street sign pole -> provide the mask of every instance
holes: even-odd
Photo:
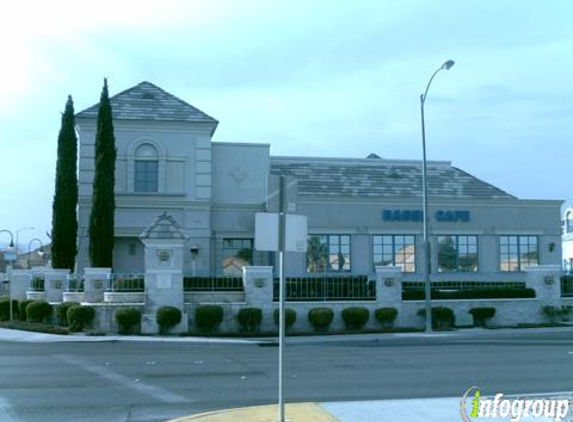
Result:
[[[285,180],[284,176],[280,176],[279,189],[279,275],[279,383],[278,387],[279,401],[278,406],[279,416],[279,422],[285,422],[284,386],[284,378],[283,374],[284,358],[285,324],[285,288],[284,265],[284,256],[286,241],[286,224],[285,201]]]

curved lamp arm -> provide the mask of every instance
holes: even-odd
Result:
[[[425,102],[430,85],[434,78],[440,70],[448,70],[456,63],[452,60],[448,60],[442,64],[442,66],[437,69],[432,75],[429,81],[423,94],[422,93],[420,98],[422,104]]]

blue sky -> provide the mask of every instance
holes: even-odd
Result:
[[[385,158],[419,159],[421,155],[419,97],[433,71],[449,58],[457,62],[451,70],[441,72],[433,82],[426,105],[428,158],[452,161],[454,165],[521,198],[573,200],[569,174],[573,87],[573,2],[554,0],[447,1],[443,0],[380,1],[376,0],[330,1],[269,0],[121,1],[78,2],[57,0],[50,2],[11,2],[3,6],[3,22],[0,26],[0,46],[3,53],[0,92],[0,154],[3,172],[0,181],[0,229],[37,228],[20,232],[20,241],[25,250],[32,236],[46,240],[45,231],[50,230],[57,134],[67,95],[72,93],[77,112],[99,101],[103,77],[108,77],[111,95],[147,79],[220,120],[214,141],[270,142],[272,155],[292,155],[364,157],[372,151]]]

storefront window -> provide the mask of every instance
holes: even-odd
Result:
[[[523,271],[526,266],[535,265],[539,264],[538,255],[538,236],[518,235],[499,236],[500,246],[500,267],[501,271]]]
[[[350,235],[310,235],[308,239],[307,264],[307,271],[312,273],[329,272],[339,272],[350,271],[351,267],[351,260]]]
[[[438,236],[438,272],[478,272],[478,245],[477,236],[457,235],[450,235],[446,236]]]
[[[238,276],[242,275],[242,268],[252,264],[252,255],[253,243],[252,239],[223,239],[222,256],[222,267],[224,275],[229,275]]]
[[[402,267],[402,272],[416,272],[415,261],[415,236],[411,235],[373,235],[373,262],[374,266],[388,266],[393,265]]]

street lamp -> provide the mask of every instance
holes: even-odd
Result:
[[[37,238],[34,238],[30,240],[28,247],[28,255],[27,264],[28,269],[30,268],[31,248],[32,243],[35,242],[39,242],[40,244],[40,249],[38,252],[39,257],[43,256],[44,252],[43,251],[43,244],[41,240]]]
[[[4,229],[0,230],[0,234],[1,233],[5,232],[9,234],[11,238],[9,246],[5,249],[4,253],[4,257],[6,261],[8,261],[7,271],[8,277],[9,301],[9,318],[11,322],[13,319],[13,310],[12,293],[11,282],[12,266],[12,262],[17,258],[16,250],[14,247],[14,237],[11,231]]]
[[[426,332],[432,332],[431,297],[431,283],[430,285],[431,259],[430,246],[428,236],[428,227],[429,223],[428,212],[427,173],[426,147],[425,134],[424,106],[427,96],[428,91],[433,80],[439,71],[443,69],[448,70],[456,63],[452,60],[446,60],[432,75],[423,94],[420,95],[421,115],[422,145],[423,153],[422,180],[423,212],[423,238],[424,262],[423,269],[425,292],[426,329]]]
[[[16,248],[16,252],[19,256],[19,233],[23,231],[30,230],[35,230],[35,227],[26,227],[16,230],[16,242],[15,246]]]

